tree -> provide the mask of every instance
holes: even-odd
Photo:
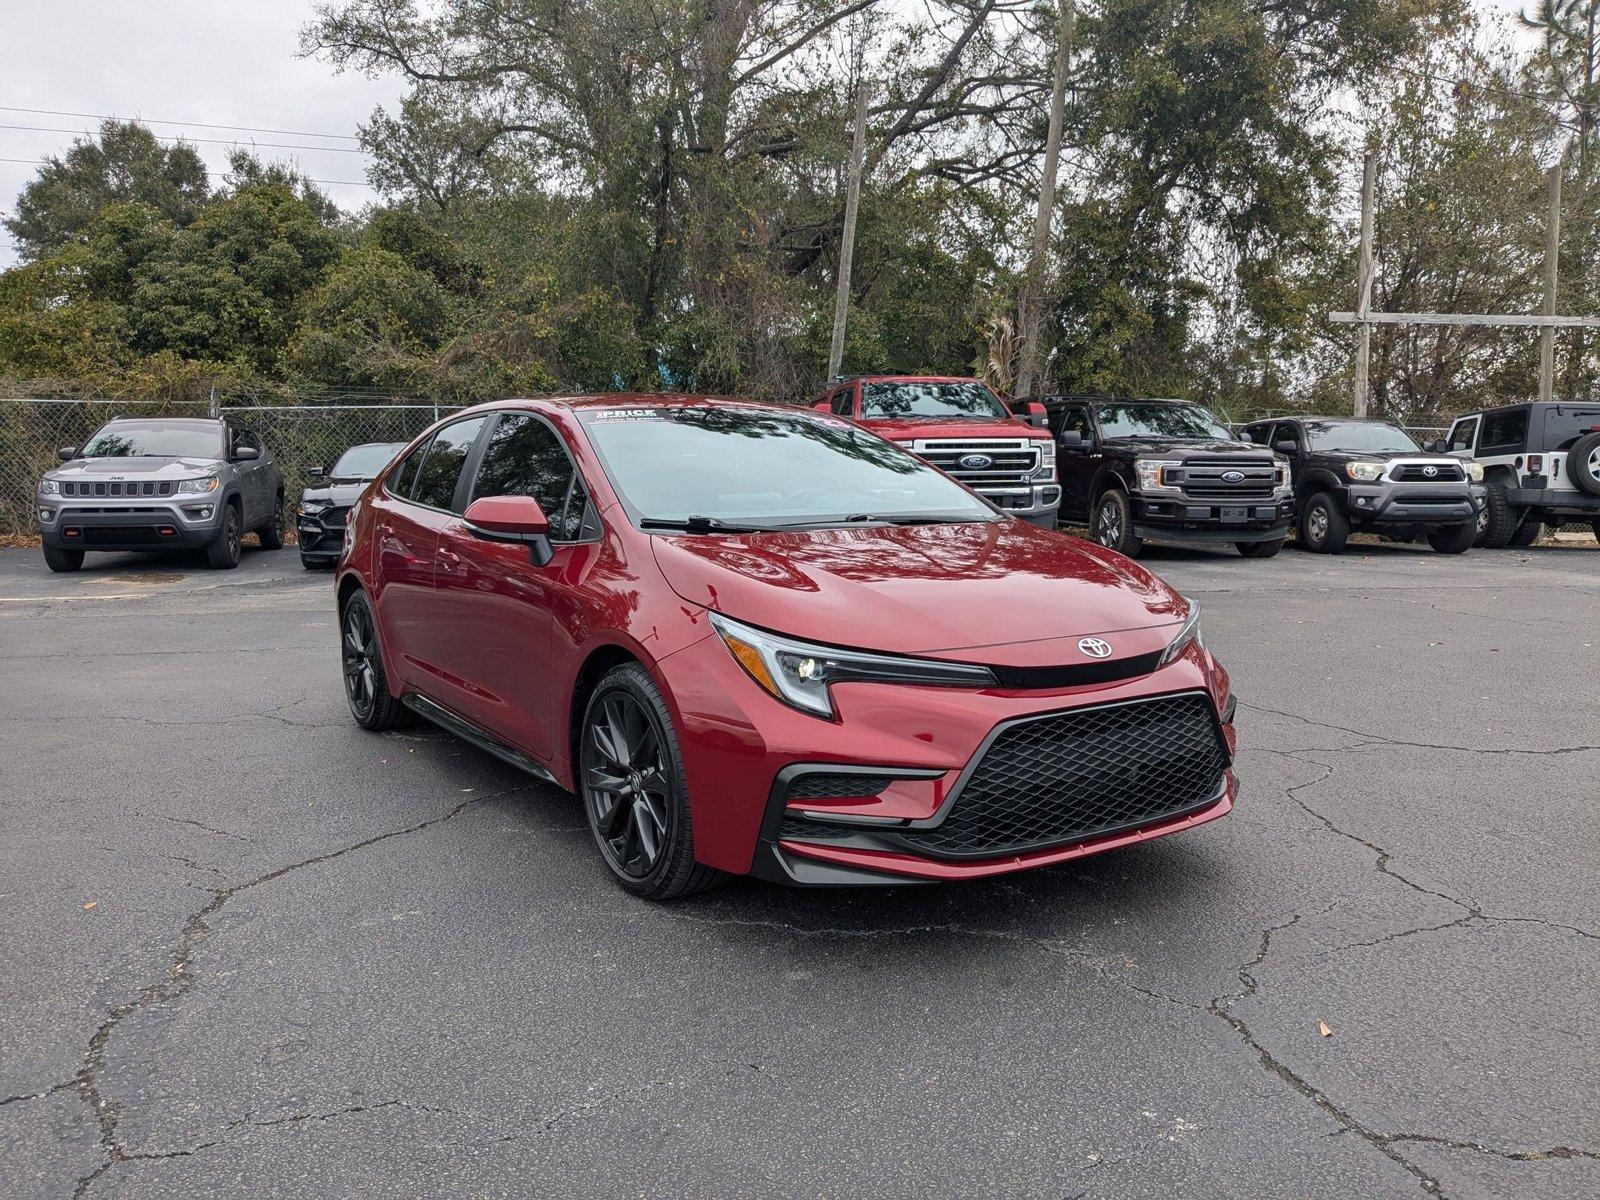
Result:
[[[15,214],[4,221],[24,261],[36,261],[82,234],[107,204],[131,202],[148,205],[174,224],[186,225],[194,221],[211,197],[204,162],[193,148],[182,142],[166,147],[145,126],[132,122],[105,121],[97,138],[77,140],[62,157],[51,157],[18,197]]]

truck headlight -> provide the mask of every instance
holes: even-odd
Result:
[[[1163,481],[1165,470],[1179,468],[1182,464],[1176,461],[1162,460],[1141,460],[1136,461],[1135,465],[1139,484],[1141,491],[1178,491],[1177,486]]]
[[[40,481],[39,490],[39,494],[44,495],[57,495],[61,494],[60,482],[57,480],[46,478]]]
[[[979,688],[997,686],[997,680],[988,668],[977,665],[880,655],[807,643],[745,625],[713,612],[709,620],[737,662],[758,685],[781,702],[813,715],[830,718],[834,715],[829,685],[845,681],[866,681]]]
[[[1366,462],[1347,462],[1345,466],[1345,471],[1349,479],[1364,482],[1374,482],[1381,479],[1386,469],[1386,464]]]
[[[329,506],[324,502],[312,500],[299,502],[297,506],[297,514],[303,516],[315,516],[324,511]]]
[[[214,476],[204,476],[198,478],[179,480],[177,487],[178,493],[201,494],[213,492],[220,486],[218,478]]]
[[[1467,478],[1470,482],[1481,483],[1484,478],[1484,469],[1481,463],[1474,461],[1467,461],[1463,463]]]
[[[1175,638],[1162,653],[1158,666],[1165,666],[1179,657],[1190,644],[1203,644],[1201,633],[1201,609],[1196,601],[1185,598],[1188,605],[1188,613]]]

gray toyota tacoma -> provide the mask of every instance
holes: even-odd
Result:
[[[44,474],[36,494],[36,518],[46,563],[53,572],[79,570],[86,551],[145,551],[184,548],[203,549],[212,567],[227,569],[239,565],[244,534],[255,531],[264,550],[283,546],[284,477],[257,435],[223,420],[188,418],[114,418],[97,431],[83,447],[64,447],[57,453],[63,465]]]

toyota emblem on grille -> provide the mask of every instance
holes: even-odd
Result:
[[[1436,477],[1440,469],[1436,466],[1430,464],[1423,467],[1423,475],[1430,478]]]
[[[959,459],[958,464],[961,468],[969,470],[984,470],[990,468],[994,461],[991,456],[984,454],[966,454]]]
[[[1085,637],[1078,642],[1078,648],[1085,654],[1093,658],[1102,659],[1109,656],[1112,652],[1112,646],[1107,642],[1099,638]]]
[[[1229,470],[1221,474],[1221,480],[1228,483],[1242,483],[1245,479],[1245,474],[1237,470]]]

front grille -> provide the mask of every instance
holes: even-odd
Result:
[[[1034,847],[1080,840],[1147,824],[1203,806],[1219,794],[1228,757],[1208,696],[1193,693],[1049,715],[1010,724],[993,740],[961,788],[952,809],[937,828],[896,831],[896,839],[915,851],[950,857],[988,857]]]
[[[1466,478],[1464,472],[1459,464],[1422,464],[1408,463],[1395,466],[1389,474],[1390,481],[1414,483],[1461,482]],[[1430,475],[1426,473],[1431,466],[1435,474]]]
[[[1242,459],[1222,457],[1213,459],[1194,458],[1183,461],[1181,485],[1184,496],[1200,500],[1241,501],[1270,499],[1276,490],[1277,466],[1270,459]],[[1237,480],[1224,479],[1223,475],[1237,473],[1243,477]]]
[[[926,461],[972,488],[1024,486],[1039,464],[1039,449],[1028,440],[967,439],[963,440],[928,440],[914,443],[913,450]],[[962,466],[961,459],[978,454],[991,460],[984,466]]]
[[[864,799],[880,795],[892,780],[885,776],[819,772],[800,776],[788,787],[787,796],[788,800],[807,799]]]
[[[174,485],[172,481],[66,481],[61,483],[61,495],[66,496],[126,497],[143,496],[166,496],[172,494]]]

